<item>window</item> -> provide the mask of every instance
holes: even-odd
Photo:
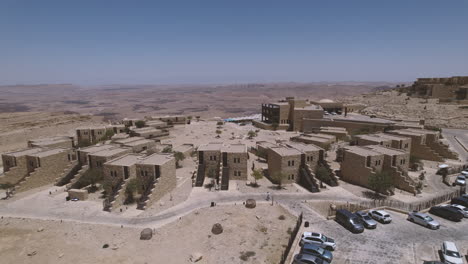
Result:
[[[291,161],[293,167],[294,165],[294,161],[295,160]]]
[[[291,177],[292,180],[294,180],[294,174],[292,174]]]
[[[240,158],[234,158],[234,163],[240,163]]]
[[[234,171],[234,176],[241,176],[241,171]]]
[[[144,173],[144,176],[148,176],[148,172],[146,170]]]
[[[291,166],[291,161],[288,161],[288,166]]]
[[[6,160],[5,163],[7,166],[10,166],[10,161],[8,160]]]

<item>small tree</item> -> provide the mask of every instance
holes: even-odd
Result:
[[[192,116],[188,116],[187,118],[188,120],[192,120],[193,117]]]
[[[88,170],[79,181],[79,185],[82,187],[86,186],[91,185],[91,187],[89,191],[92,192],[97,190],[96,184],[102,181],[103,180],[103,176],[101,172],[98,170],[93,168],[93,169]]]
[[[257,170],[253,170],[252,175],[252,176],[254,179],[254,186],[258,186],[257,181],[258,180],[259,180],[263,178],[263,174],[261,170],[262,169],[255,169]]]
[[[172,147],[171,146],[167,146],[161,151],[164,153],[171,153],[172,151]]]
[[[279,124],[275,122],[271,124],[273,125],[272,126],[273,130],[275,130],[276,131],[279,126]]]
[[[253,139],[252,138],[257,136],[257,133],[255,131],[251,130],[248,132],[248,135],[249,139]]]
[[[273,173],[272,178],[273,181],[278,185],[278,189],[280,189],[282,188],[282,184],[285,178],[286,178],[286,174],[282,173],[284,172],[278,171],[280,172]]]
[[[145,127],[146,123],[146,122],[142,120],[139,120],[135,122],[135,126],[138,128],[142,128]]]
[[[222,131],[218,129],[217,131],[216,129],[216,134],[220,135],[221,133],[222,135]]]
[[[126,197],[125,204],[130,204],[135,202],[135,198],[134,195],[138,190],[139,192],[139,188],[141,185],[139,182],[138,178],[133,178],[131,179],[130,179],[126,186],[125,193],[126,193]]]
[[[176,167],[178,168],[183,167],[180,165],[180,161],[182,161],[186,158],[185,157],[184,153],[180,152],[176,152],[175,151],[174,156],[176,160]]]
[[[217,122],[217,126],[221,126],[225,124],[223,123],[225,122],[219,121]]]
[[[330,184],[331,180],[330,173],[325,167],[320,166],[318,167],[317,167],[315,175],[321,182],[326,182],[324,183]]]
[[[104,137],[104,140],[110,140],[114,135],[115,134],[113,130],[107,130]]]
[[[7,183],[1,184],[0,185],[0,189],[2,189],[6,190],[6,197],[7,199],[11,197],[11,189],[15,188],[14,187],[14,185],[8,182]]]
[[[211,168],[210,168],[207,174],[207,177],[211,179],[214,179],[216,176],[215,169]]]
[[[376,194],[380,192],[382,193],[388,191],[394,187],[393,180],[390,174],[386,171],[381,171],[383,172],[377,172],[370,175],[368,179],[368,184],[371,189],[375,191]]]

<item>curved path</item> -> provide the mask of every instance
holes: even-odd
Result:
[[[109,213],[98,210],[87,210],[86,206],[86,201],[78,203],[71,203],[70,206],[79,206],[75,210],[68,208],[66,212],[60,207],[52,205],[50,208],[31,208],[31,205],[37,197],[27,197],[17,200],[10,204],[8,201],[2,201],[4,206],[0,206],[0,215],[10,217],[40,219],[42,220],[71,221],[86,223],[112,225],[119,225],[140,227],[141,226],[149,226],[155,228],[176,220],[196,210],[204,208],[210,207],[211,203],[232,205],[237,204],[241,204],[247,199],[251,198],[257,200],[258,203],[267,203],[265,193],[259,193],[219,192],[192,192],[192,193],[186,201],[159,213],[153,216],[137,217],[128,217],[116,214]],[[328,191],[317,193],[273,193],[272,195],[274,202],[278,202],[294,213],[299,213],[300,211],[307,210],[308,207],[300,204],[306,200],[323,200],[346,201],[361,201],[365,199],[346,192],[339,192],[328,190]],[[311,209],[309,213],[313,218],[314,213]],[[46,196],[42,193],[38,195]],[[95,201],[93,205],[95,208]]]

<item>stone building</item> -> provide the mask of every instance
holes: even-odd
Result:
[[[262,112],[261,121],[254,122],[254,124],[261,128],[268,129],[273,129],[276,124],[277,129],[281,129],[297,131],[302,131],[302,120],[305,118],[323,118],[323,110],[320,106],[311,104],[308,100],[304,100],[294,99],[293,97],[289,97],[285,100],[275,103],[262,104]]]
[[[407,137],[411,138],[411,155],[415,157],[420,159],[436,161],[443,162],[445,158],[448,159],[458,159],[458,155],[450,150],[449,147],[441,143],[439,139],[441,133],[437,131],[426,130],[420,129],[401,129],[397,130],[388,131],[388,133],[394,135]]]
[[[336,142],[336,137],[332,135],[320,133],[308,133],[306,134],[302,134],[298,136],[291,137],[291,141],[301,142],[303,143],[316,145],[324,149],[328,150],[332,144]]]
[[[148,127],[152,127],[156,129],[167,129],[172,127],[165,122],[160,120],[149,120],[151,121],[146,121],[146,126]]]
[[[346,129],[341,127],[318,127],[320,128],[315,128],[311,131],[309,132],[316,133],[332,135],[336,137],[336,139],[343,140],[347,139],[349,136],[349,135]]]
[[[81,165],[87,165],[89,164],[89,160],[88,155],[94,153],[105,150],[112,149],[117,147],[117,145],[114,145],[108,144],[106,145],[98,145],[82,148],[77,149],[77,156],[78,160]]]
[[[415,97],[430,98],[437,98],[444,101],[457,100],[468,100],[468,76],[454,76],[456,77],[440,78],[418,78],[416,82],[408,89],[410,95]]]
[[[199,146],[198,151],[198,166],[197,171],[196,186],[203,186],[205,177],[215,178],[217,184],[220,184],[222,190],[227,190],[229,186],[229,180],[247,180],[248,172],[248,155],[246,146],[242,144],[238,144],[224,145],[217,142]]]
[[[62,172],[70,166],[73,160],[72,150],[65,148],[51,148],[49,149],[34,148],[2,155],[2,159],[4,163],[5,173],[0,178],[0,184],[9,183],[13,185],[15,192],[20,192],[55,183],[55,182]]]
[[[123,147],[131,148],[134,153],[138,153],[149,149],[153,149],[156,147],[156,143],[154,140],[148,139],[143,139],[145,138],[137,140],[128,142],[121,145]]]
[[[165,195],[171,192],[175,189],[177,184],[176,171],[176,162],[174,156],[171,154],[153,154],[136,163],[136,174],[139,179],[139,181],[142,185],[143,192],[138,202],[137,209],[144,210],[149,207],[155,202],[161,199]]]
[[[358,135],[354,136],[354,140],[355,144],[359,146],[376,145],[380,145],[385,147],[389,147],[403,150],[407,152],[411,152],[411,138],[407,137],[398,136],[390,134],[384,133],[379,133],[375,134]]]
[[[389,173],[393,180],[394,187],[413,193],[416,193],[416,183],[407,175],[409,164],[409,153],[403,150],[390,148],[378,145],[370,145],[365,147],[357,146],[344,147],[343,156],[341,162],[341,170],[342,180],[365,187],[369,187],[369,177],[383,171]]]
[[[122,120],[122,124],[126,127],[133,127],[137,125],[135,124],[139,121],[145,121],[144,119],[136,118],[125,118]]]
[[[268,175],[273,179],[275,178],[275,174],[282,173],[286,176],[283,180],[283,183],[290,184],[298,181],[299,175],[299,171],[301,164],[301,157],[302,153],[296,149],[284,146],[279,146],[268,149]]]
[[[172,116],[154,116],[150,117],[150,120],[159,120],[164,122],[168,125],[186,124],[188,119],[187,116],[179,115],[174,115]]]
[[[73,148],[74,144],[73,137],[63,136],[56,136],[54,137],[41,138],[30,140],[28,142],[28,147],[33,148],[56,148],[60,147],[65,148]]]
[[[136,163],[145,157],[137,154],[126,154],[126,155],[113,159],[104,163],[103,174],[106,185],[108,189],[106,191],[108,196],[104,203],[104,211],[111,211],[123,205],[126,199],[125,191],[127,184],[131,179],[136,178]]]
[[[173,147],[172,150],[175,152],[179,152],[183,153],[185,157],[187,157],[191,156],[194,151],[194,146],[195,145],[186,143],[187,144],[178,145]]]
[[[88,164],[91,169],[95,169],[101,172],[103,172],[103,167],[106,162],[116,158],[132,152],[133,151],[129,148],[125,148],[115,147],[116,148],[111,148],[91,153],[88,154]]]
[[[136,128],[132,129],[130,133],[132,136],[136,136],[143,137],[147,139],[157,138],[161,138],[169,135],[169,132],[165,130],[156,129],[152,127],[144,127],[142,128]]]
[[[111,139],[112,134],[121,133],[125,133],[125,127],[122,125],[97,125],[99,126],[80,127],[76,129],[76,133],[77,141],[78,146],[85,146],[95,144],[101,141]]]

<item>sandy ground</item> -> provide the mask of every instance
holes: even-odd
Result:
[[[248,209],[241,205],[236,206],[220,206],[199,210],[188,215],[177,221],[155,230],[155,234],[151,240],[147,241],[138,240],[141,229],[136,228],[86,224],[81,224],[72,222],[48,221],[24,219],[4,218],[0,220],[0,254],[2,258],[2,263],[187,263],[191,253],[198,252],[202,254],[203,258],[199,263],[277,263],[285,245],[288,240],[288,228],[293,227],[296,219],[280,206],[259,205],[254,209]],[[211,233],[211,228],[214,223],[221,223],[225,231],[218,236]],[[244,261],[239,258],[243,252],[254,251],[255,255]],[[285,215],[285,220],[278,220],[280,215]],[[109,249],[102,248],[104,244],[109,244]]]

